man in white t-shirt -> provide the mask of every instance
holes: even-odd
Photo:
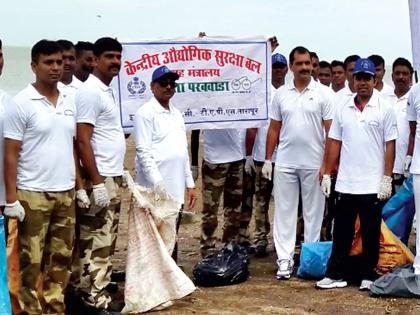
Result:
[[[372,55],[367,58],[370,59],[375,64],[376,72],[376,84],[375,88],[382,94],[380,95],[386,95],[393,92],[394,89],[390,85],[383,81],[383,78],[385,74],[385,61],[382,56],[378,55]]]
[[[277,90],[273,100],[270,126],[267,134],[266,155],[262,173],[265,178],[272,179],[272,156],[277,142],[278,146],[273,179],[275,207],[273,231],[274,242],[278,258],[277,262],[278,266],[277,279],[289,279],[293,269],[293,260],[296,237],[297,214],[300,191],[302,196],[302,210],[304,221],[304,242],[314,242],[319,241],[324,209],[325,199],[321,191],[319,184],[323,174],[325,142],[325,136],[328,132],[333,114],[332,100],[333,96],[333,91],[311,78],[312,66],[310,55],[306,48],[299,46],[292,50],[289,57],[289,66],[294,75],[294,79],[292,83],[281,87]]]
[[[241,139],[242,132],[237,129],[215,129],[211,130],[204,130],[204,160],[202,164],[202,191],[203,197],[202,224],[200,244],[201,255],[204,257],[214,253],[216,249],[216,238],[215,233],[218,223],[217,217],[220,199],[223,192],[224,224],[223,229],[222,242],[226,243],[232,240],[237,240],[239,232],[241,209],[244,151]]]
[[[19,219],[19,247],[20,279],[21,285],[18,295],[19,304],[23,312],[29,314],[65,314],[64,291],[69,280],[75,224],[75,186],[76,176],[73,143],[75,132],[75,118],[76,112],[74,104],[69,97],[57,89],[57,83],[63,73],[63,64],[61,48],[55,41],[40,40],[31,50],[31,66],[36,78],[35,83],[29,85],[14,97],[12,106],[6,107],[4,128],[5,148],[5,166],[6,204],[4,215]],[[41,298],[37,295],[38,279],[43,281]]]
[[[76,56],[75,74],[76,78],[82,82],[86,81],[89,76],[92,72],[94,68],[94,63],[93,44],[90,42],[80,41],[75,44]]]
[[[89,308],[86,312],[90,314],[109,314],[108,308],[111,300],[105,289],[110,281],[112,267],[110,259],[115,245],[117,226],[115,222],[121,204],[122,181],[124,157],[126,148],[124,134],[120,121],[120,113],[115,94],[110,85],[111,81],[119,72],[121,65],[121,55],[122,47],[120,43],[113,38],[99,38],[94,44],[93,49],[95,57],[95,67],[93,72],[83,84],[76,93],[77,123],[77,136],[76,140],[79,154],[82,164],[92,184],[91,207],[84,212],[80,213],[80,236],[79,253],[80,257],[79,268],[83,271],[77,288],[81,291],[84,302]]]
[[[420,207],[417,205],[420,205],[420,130],[419,126],[420,122],[420,84],[415,84],[410,90],[407,105],[407,117],[410,127],[410,135],[405,166],[406,170],[409,168],[410,173],[413,174],[413,182],[414,194],[416,209],[416,215],[417,219],[414,224],[416,231],[417,229],[416,238],[416,255],[414,263],[415,274],[420,276],[420,222],[419,217]]]
[[[339,167],[335,189],[339,194],[337,208],[335,215],[332,252],[327,267],[326,277],[316,283],[316,287],[323,289],[339,288],[347,286],[346,278],[352,271],[348,263],[348,259],[353,241],[356,218],[359,214],[363,247],[361,268],[360,272],[362,279],[360,290],[369,290],[373,280],[377,277],[375,270],[379,257],[379,247],[382,209],[384,202],[392,195],[392,169],[394,164],[395,148],[395,140],[398,136],[397,124],[394,112],[390,104],[380,97],[379,93],[375,88],[375,66],[371,60],[361,58],[356,63],[354,70],[354,87],[357,93],[355,97],[336,110],[332,126],[328,135],[330,140],[326,167],[322,182],[322,190],[327,197],[331,191],[331,171],[339,159]]]
[[[404,58],[397,58],[392,65],[392,78],[395,88],[392,93],[382,94],[382,95],[393,107],[396,116],[399,136],[396,142],[396,153],[393,171],[393,180],[394,190],[398,191],[405,179],[405,165],[408,147],[410,129],[407,117],[407,102],[410,88],[412,84],[413,68],[410,62]]]
[[[76,52],[73,43],[67,40],[57,40],[57,42],[62,49],[63,53],[63,75],[58,84],[58,88],[62,90],[66,90],[66,93],[70,95],[74,98],[74,96],[78,88],[81,86],[82,82],[74,76],[75,69],[76,63]]]
[[[331,63],[332,74],[332,78],[331,87],[336,93],[345,87],[346,76],[344,63],[342,61],[334,60]]]
[[[346,58],[344,62],[345,72],[347,80],[347,83],[344,88],[340,89],[334,96],[334,108],[338,108],[340,106],[344,103],[348,101],[348,99],[353,98],[355,94],[355,92],[353,84],[353,75],[352,73],[355,66],[356,61],[361,58],[357,55],[351,55],[347,57]]]
[[[4,115],[5,107],[10,103],[10,99],[8,95],[2,90],[0,90],[0,129],[1,135],[3,135],[4,119]],[[0,163],[0,216],[5,204],[5,195],[4,180],[3,171],[4,167],[4,163]],[[0,38],[0,76],[1,76],[4,64],[4,61],[2,47],[2,42]],[[0,136],[0,161],[3,161],[4,157],[4,140],[3,136]]]
[[[244,195],[247,194],[243,199],[242,204],[242,212],[241,229],[245,227],[247,228],[252,217],[253,201],[254,190],[255,192],[255,230],[254,235],[255,253],[255,257],[264,257],[268,255],[266,248],[268,244],[268,235],[270,231],[270,222],[268,214],[269,204],[273,186],[272,181],[262,177],[261,171],[265,160],[266,142],[267,133],[269,125],[269,119],[266,125],[259,128],[252,128],[247,130],[246,137],[246,159],[244,168],[245,170],[244,178]],[[271,112],[272,100],[277,89],[284,85],[285,81],[285,77],[288,71],[287,60],[282,54],[276,53],[272,55],[272,76],[271,99],[268,108],[268,112]],[[245,182],[250,182],[251,188],[247,192],[245,189],[247,186]]]
[[[318,78],[319,76],[319,82],[325,85],[325,86],[330,87],[332,80],[332,69],[331,64],[326,61],[320,61],[319,66],[319,73]]]
[[[176,81],[180,76],[176,73],[171,71],[165,66],[161,66],[154,71],[152,75],[151,90],[154,97],[138,109],[134,118],[134,132],[136,147],[136,161],[137,183],[145,187],[153,188],[157,194],[166,199],[168,195],[177,200],[180,207],[184,202],[186,188],[187,190],[187,209],[193,208],[196,198],[194,189],[195,185],[191,174],[185,125],[181,112],[173,106],[170,100],[175,93]]]

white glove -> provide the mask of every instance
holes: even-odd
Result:
[[[122,181],[121,188],[125,189],[128,188],[128,177],[131,176],[130,172],[126,170],[125,170],[122,176]]]
[[[412,156],[408,155],[407,155],[405,159],[404,166],[404,176],[407,177],[409,176],[410,172],[410,168],[412,160]]]
[[[93,194],[95,205],[99,206],[100,207],[105,207],[109,205],[110,204],[110,200],[109,195],[104,183],[99,183],[101,184],[93,185]]]
[[[379,191],[377,196],[379,200],[385,200],[391,197],[392,191],[392,177],[384,175],[380,186]]]
[[[165,200],[169,199],[169,195],[167,191],[165,186],[164,181],[159,181],[154,185],[154,189],[155,193],[160,199],[164,199]]]
[[[256,172],[255,171],[255,166],[254,161],[252,156],[246,156],[245,166],[244,167],[246,174],[251,175],[252,175],[252,171]]]
[[[272,166],[272,162],[269,160],[265,160],[262,170],[262,177],[266,179],[271,180],[272,178],[272,171],[273,167]]]
[[[15,202],[11,203],[6,203],[4,211],[4,215],[11,218],[15,218],[19,220],[21,222],[24,220],[25,216],[25,211],[23,207],[19,201],[17,199]]]
[[[194,182],[197,181],[199,175],[199,171],[198,166],[192,165],[191,168],[192,175]]]
[[[90,200],[87,194],[85,189],[80,189],[76,191],[76,196],[77,204],[79,208],[89,208],[90,204]]]
[[[323,192],[324,196],[328,198],[331,192],[331,179],[330,175],[326,174],[324,174],[322,179],[321,186],[322,194]]]

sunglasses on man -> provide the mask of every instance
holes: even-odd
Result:
[[[176,82],[172,80],[157,80],[156,82],[158,83],[160,87],[165,88],[166,88],[169,84],[170,88],[175,88],[176,86]]]

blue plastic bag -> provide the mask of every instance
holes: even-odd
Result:
[[[11,308],[10,299],[8,287],[7,274],[7,264],[6,243],[5,238],[4,217],[0,215],[0,315],[12,315]]]
[[[404,182],[401,188],[386,204],[383,209],[382,214],[383,219],[391,231],[406,245],[407,245],[412,226],[415,210],[414,198],[413,181],[412,176],[409,176]]]
[[[327,266],[328,261],[330,257],[332,249],[332,241],[326,241],[328,242],[302,243],[300,258],[300,265],[297,272],[298,277],[306,279],[320,279],[324,277],[326,272]]]

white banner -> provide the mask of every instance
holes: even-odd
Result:
[[[264,38],[241,39],[206,37],[187,40],[175,40],[152,42],[123,43],[122,66],[119,76],[113,81],[113,86],[118,92],[118,96],[121,109],[121,119],[124,130],[128,133],[132,131],[133,123],[133,117],[138,108],[152,97],[150,86],[152,73],[159,66],[166,65],[169,69],[178,73],[181,77],[177,82],[176,92],[171,101],[183,114],[187,129],[209,129],[258,127],[268,119],[268,105],[270,100],[271,82],[271,48],[269,42]]]
[[[415,70],[420,70],[420,0],[409,0],[410,21],[411,35],[412,46],[413,62],[413,66]]]

